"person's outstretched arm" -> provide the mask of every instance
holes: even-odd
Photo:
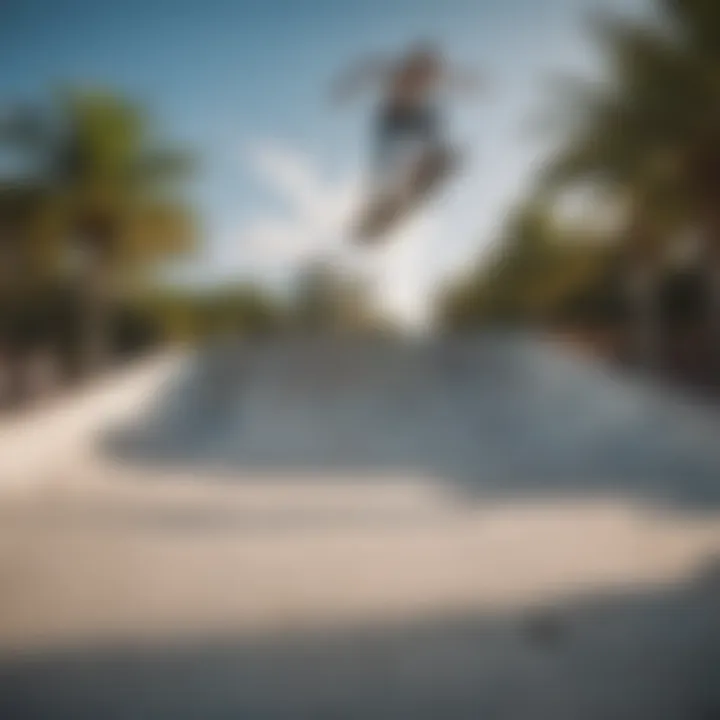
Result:
[[[333,102],[340,103],[357,94],[369,85],[383,82],[389,76],[391,65],[385,58],[373,57],[360,63],[341,75],[333,84],[331,88],[331,98]]]

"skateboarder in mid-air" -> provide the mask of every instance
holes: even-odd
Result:
[[[429,43],[418,43],[402,58],[395,60],[376,59],[365,62],[340,79],[334,89],[335,100],[341,101],[370,84],[379,89],[380,100],[374,131],[374,155],[371,199],[362,214],[356,232],[363,239],[377,238],[403,213],[452,169],[454,157],[444,138],[441,113],[441,95],[447,91],[474,91],[480,88],[479,78],[475,74],[449,67],[440,53]]]

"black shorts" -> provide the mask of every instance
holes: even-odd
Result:
[[[439,133],[439,123],[436,110],[429,108],[408,108],[386,107],[380,111],[377,122],[378,135],[382,138],[390,136],[405,135],[425,138],[429,140],[437,137]]]

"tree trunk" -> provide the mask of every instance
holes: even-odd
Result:
[[[81,366],[86,374],[94,375],[106,369],[112,353],[111,319],[113,292],[111,284],[113,279],[114,255],[118,229],[116,219],[112,214],[108,215],[103,210],[95,210],[87,213],[78,226],[79,233],[82,271],[81,304],[82,329],[81,352]]]
[[[720,381],[720,208],[714,207],[712,213],[711,224],[706,241],[706,270],[707,324],[710,343],[710,361],[713,380]]]
[[[0,381],[2,387],[0,391],[0,406],[18,407],[26,400],[25,366],[24,349],[17,331],[20,314],[23,311],[19,289],[22,269],[15,239],[6,237],[0,243]]]
[[[110,287],[110,275],[105,258],[96,255],[87,265],[84,275],[84,284],[81,295],[81,365],[84,376],[95,375],[105,370],[111,358],[112,348],[110,326],[111,300]]]
[[[627,324],[627,346],[631,363],[642,369],[652,371],[658,370],[662,362],[662,328],[660,306],[660,270],[658,261],[656,239],[651,232],[641,210],[637,208],[632,222],[627,253],[628,262],[626,278]]]
[[[633,365],[646,370],[657,370],[662,361],[662,339],[659,301],[659,276],[654,268],[636,262],[629,267],[627,281],[628,285],[627,292],[628,305],[627,330],[629,356]]]
[[[689,157],[689,173],[691,186],[696,200],[698,213],[703,222],[703,259],[705,260],[707,309],[707,324],[709,339],[711,371],[715,379],[720,378],[720,187],[720,153],[718,149],[720,141],[713,126]]]

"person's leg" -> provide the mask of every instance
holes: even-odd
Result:
[[[372,171],[375,181],[382,185],[386,185],[392,182],[392,178],[396,171],[402,142],[405,133],[404,120],[403,116],[394,109],[384,109],[380,114],[375,129],[373,153],[373,166]]]
[[[448,147],[444,125],[440,111],[436,106],[430,105],[419,110],[417,118],[417,134],[422,140],[426,151],[433,152],[444,152]]]
[[[423,147],[424,168],[423,172],[428,172],[430,176],[443,175],[458,165],[459,158],[448,140],[443,115],[436,106],[429,106],[422,111],[422,117],[419,123],[419,133],[422,137]]]

